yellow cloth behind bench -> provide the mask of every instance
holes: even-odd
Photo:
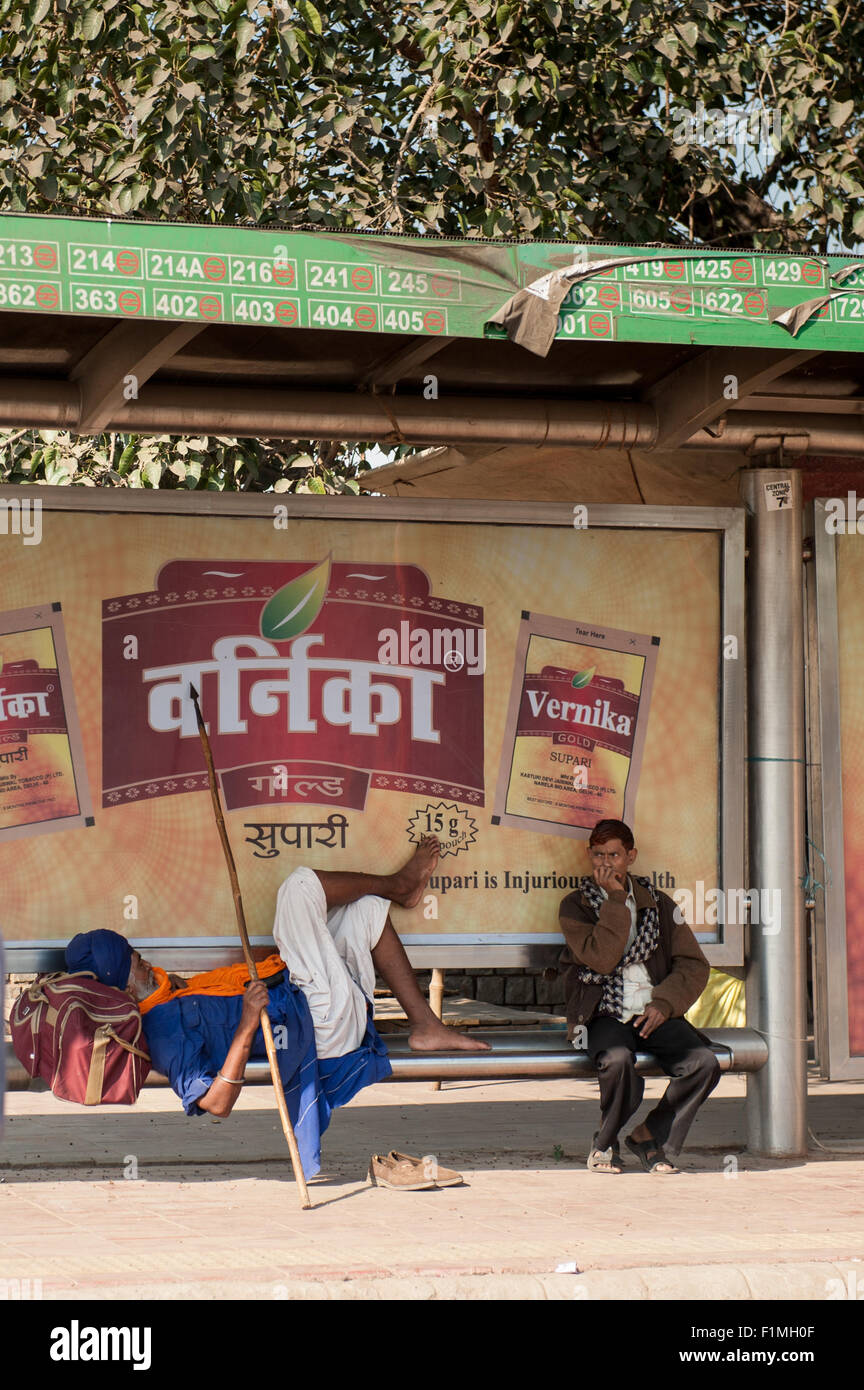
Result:
[[[705,989],[700,997],[684,1016],[696,1028],[717,1027],[746,1027],[744,982],[717,969],[712,969]]]

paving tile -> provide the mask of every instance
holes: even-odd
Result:
[[[633,1167],[613,1181],[586,1172],[583,1157],[596,1123],[596,1089],[570,1082],[449,1085],[436,1094],[423,1085],[373,1087],[336,1115],[325,1139],[323,1174],[309,1185],[315,1211],[302,1213],[265,1087],[247,1090],[229,1125],[198,1125],[177,1114],[175,1097],[164,1091],[145,1092],[134,1112],[72,1112],[48,1095],[14,1093],[0,1163],[0,1277],[40,1278],[52,1288],[107,1298],[114,1287],[127,1296],[164,1297],[168,1291],[245,1289],[244,1297],[271,1297],[280,1279],[300,1289],[312,1275],[338,1289],[346,1271],[358,1291],[388,1274],[417,1290],[454,1272],[473,1280],[478,1269],[528,1279],[525,1297],[564,1297],[551,1272],[565,1259],[610,1278],[616,1296],[648,1296],[645,1270],[702,1268],[785,1267],[788,1287],[815,1261],[852,1260],[864,1253],[864,1216],[860,1201],[864,1156],[814,1153],[809,1162],[776,1164],[742,1155],[735,1179],[724,1176],[724,1158],[744,1137],[744,1088],[739,1078],[725,1078],[694,1126],[688,1171],[673,1179],[652,1178]],[[438,1156],[465,1174],[466,1186],[429,1193],[397,1193],[371,1188],[365,1177],[369,1153],[391,1147]],[[811,1098],[813,1132],[851,1138],[864,1132],[864,1098],[855,1087],[842,1086]],[[139,1179],[126,1182],[119,1164],[132,1152],[138,1157]],[[565,1160],[554,1160],[555,1145],[563,1147]]]

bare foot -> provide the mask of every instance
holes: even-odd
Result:
[[[440,845],[436,836],[424,836],[414,853],[402,869],[392,876],[392,885],[391,900],[404,908],[414,908],[420,901],[425,887],[434,870],[440,855]]]
[[[489,1044],[452,1029],[434,1018],[430,1022],[417,1025],[409,1032],[409,1045],[412,1050],[421,1051],[467,1051],[476,1052],[492,1050]]]

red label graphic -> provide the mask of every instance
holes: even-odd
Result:
[[[23,742],[29,733],[67,733],[67,726],[57,669],[40,669],[34,660],[6,664],[0,674],[0,742]]]
[[[639,702],[638,697],[623,689],[620,682],[595,677],[585,688],[573,689],[572,679],[560,680],[545,671],[538,675],[525,674],[516,735],[551,737],[559,743],[577,743],[584,748],[603,747],[630,757],[632,753]]]
[[[484,803],[483,611],[473,603],[430,596],[427,575],[414,565],[379,564],[365,559],[332,565],[324,604],[310,625],[289,640],[262,635],[262,614],[271,599],[316,565],[314,556],[303,562],[173,561],[161,569],[155,591],[103,602],[103,802],[106,806],[207,788],[206,772],[188,686],[196,686],[229,806],[318,804],[362,808],[372,775],[376,788],[446,797],[479,806]]]

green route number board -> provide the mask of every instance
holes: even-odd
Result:
[[[562,304],[556,337],[560,340],[650,341],[864,350],[864,261],[848,256],[806,257],[618,246],[463,242],[454,244],[417,238],[369,237],[189,225],[122,222],[9,214],[0,216],[0,312],[57,313],[116,318],[159,319],[418,336],[501,337],[486,321],[517,289],[576,260],[628,259],[573,286]],[[823,305],[793,339],[768,313],[840,290],[842,295]],[[839,285],[830,276],[850,263],[861,267]]]

